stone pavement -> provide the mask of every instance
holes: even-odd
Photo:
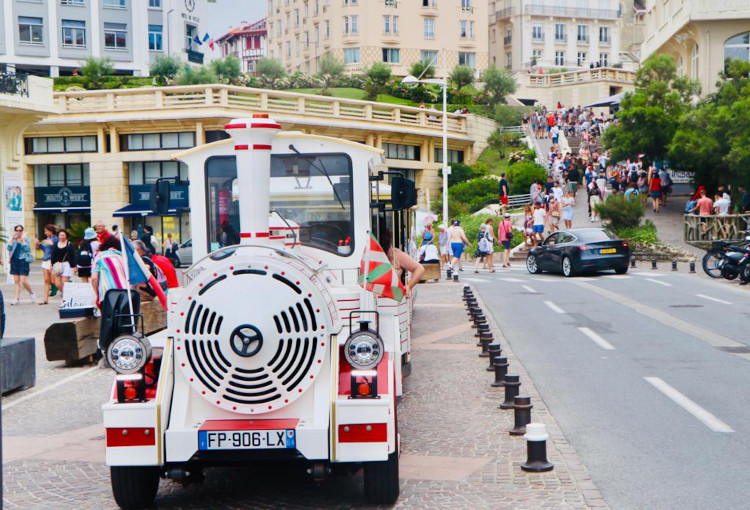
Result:
[[[598,508],[607,507],[572,447],[568,443],[500,331],[495,327],[496,338],[502,343],[512,372],[521,375],[521,393],[532,396],[532,421],[545,423],[550,434],[547,455],[556,468],[547,474],[528,474],[518,467],[526,458],[525,439],[507,434],[513,423],[513,412],[496,408],[504,396],[502,388],[491,388],[492,374],[486,371],[487,359],[480,357],[460,298],[461,284],[442,282],[420,285],[413,332],[413,374],[406,380],[405,393],[399,404],[399,424],[402,441],[401,474],[401,494],[397,508],[514,508]],[[104,434],[99,407],[109,389],[112,373],[108,370],[87,367],[76,369],[77,378],[14,405],[11,397],[3,398],[4,482],[4,508],[44,509],[114,508],[107,469],[103,463]],[[157,502],[158,508],[364,508],[361,495],[362,477],[335,472],[324,484],[312,483],[302,466],[277,466],[208,470],[204,484],[185,487],[166,481],[161,482]]]

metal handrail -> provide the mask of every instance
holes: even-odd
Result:
[[[528,4],[524,6],[524,13],[528,14],[558,16],[609,19],[615,19],[620,17],[621,13],[619,10],[582,8],[551,5],[535,4]]]
[[[24,74],[0,73],[0,94],[9,94],[29,97],[28,77]]]

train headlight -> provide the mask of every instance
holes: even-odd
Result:
[[[112,342],[107,349],[106,356],[109,364],[118,374],[131,374],[139,371],[144,368],[151,358],[151,344],[146,338],[139,335],[134,335],[126,334],[118,337]]]
[[[344,348],[345,358],[352,368],[362,370],[375,368],[383,358],[384,354],[384,345],[383,341],[378,334],[368,329],[357,331],[350,336],[345,343]]]

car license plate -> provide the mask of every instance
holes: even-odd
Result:
[[[616,253],[616,249],[614,248],[611,248],[607,249],[601,249],[600,252],[602,254],[607,254]]]
[[[296,436],[294,428],[283,430],[237,430],[215,431],[199,431],[199,450],[238,450],[261,449],[287,449],[296,447]]]

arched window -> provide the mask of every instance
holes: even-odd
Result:
[[[746,61],[750,61],[750,32],[746,32],[735,36],[727,40],[724,45],[724,60],[739,59]]]
[[[676,68],[677,76],[682,77],[684,76],[684,61],[682,55],[678,56],[677,61]]]
[[[694,80],[698,80],[699,52],[699,46],[696,44],[693,49],[691,57],[691,78]]]

